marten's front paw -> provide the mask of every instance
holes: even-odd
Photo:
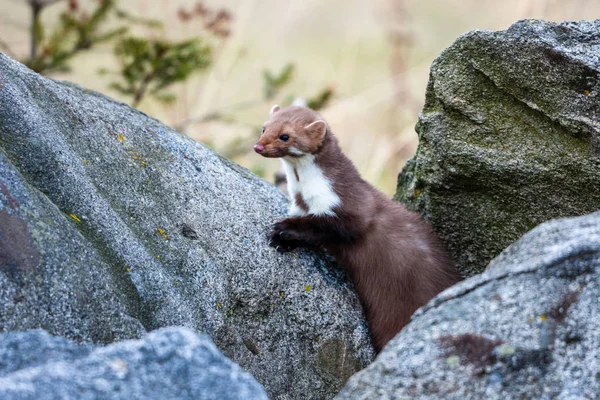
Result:
[[[284,229],[284,225],[281,223],[276,223],[273,227],[273,229],[269,236],[270,241],[269,244],[272,247],[276,248],[279,252],[283,253],[288,252],[293,250],[299,246],[299,244],[294,235],[289,231]]]
[[[288,241],[284,239],[279,235],[274,232],[271,232],[270,237],[269,246],[275,248],[278,252],[283,253],[289,252],[293,250],[298,247],[294,242]]]
[[[274,248],[280,253],[285,253],[290,252],[297,248],[298,246],[289,242],[283,242],[283,243],[272,240],[273,241],[270,241],[269,245]]]
[[[301,241],[302,239],[299,235],[294,228],[291,223],[287,222],[287,220],[283,220],[273,225],[273,235],[276,235],[280,237],[284,240],[291,241]]]

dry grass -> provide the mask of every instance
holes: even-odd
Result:
[[[518,19],[534,17],[557,21],[600,18],[600,2],[593,0],[507,0],[500,2],[492,0],[381,0],[370,2],[359,0],[311,0],[288,2],[269,0],[206,1],[210,5],[228,7],[235,15],[234,34],[219,53],[215,66],[209,75],[199,76],[176,88],[179,101],[169,108],[149,101],[141,103],[140,109],[170,125],[216,110],[260,97],[262,90],[261,72],[265,68],[276,70],[289,61],[296,63],[298,73],[289,90],[297,95],[307,97],[326,85],[336,86],[336,98],[323,113],[340,139],[343,147],[367,179],[389,194],[393,193],[398,172],[417,147],[413,126],[423,101],[429,66],[433,59],[459,35],[473,29],[503,30]],[[186,133],[197,140],[209,143],[218,151],[224,151],[234,138],[252,136],[251,126],[261,125],[271,104],[259,104],[238,114],[239,123],[231,125],[215,121],[193,125]],[[198,26],[181,23],[176,16],[180,6],[190,7],[196,2],[181,0],[131,0],[121,2],[125,8],[143,17],[160,19],[166,24],[165,36],[175,39],[198,34]],[[28,14],[23,0],[1,0],[0,5],[0,37],[18,54],[27,55],[27,36]],[[83,86],[119,97],[107,91],[106,82],[96,74],[97,67],[111,61],[110,48],[104,46],[77,58],[73,72],[57,78],[71,80]],[[263,159],[249,150],[235,159],[238,163],[260,172],[269,180],[279,164],[275,161]],[[44,20],[52,21],[63,6],[58,5],[45,11]],[[390,42],[389,38],[399,35],[410,39],[409,43]]]

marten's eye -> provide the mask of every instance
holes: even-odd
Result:
[[[284,135],[286,134],[282,135],[278,138],[283,141],[288,141],[289,139],[289,135]]]

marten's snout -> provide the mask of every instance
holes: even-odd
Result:
[[[260,153],[264,152],[265,149],[264,146],[260,145],[261,144],[257,144],[253,146],[255,147],[254,148],[255,152],[260,154]]]

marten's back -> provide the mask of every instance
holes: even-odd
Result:
[[[405,207],[382,196],[376,195],[369,211],[375,213],[368,224],[368,230],[356,243],[349,245],[340,253],[339,262],[345,265],[363,302],[376,347],[379,350],[409,322],[412,314],[436,295],[448,287],[458,282],[460,278],[448,254],[432,228],[415,213],[408,211]]]

